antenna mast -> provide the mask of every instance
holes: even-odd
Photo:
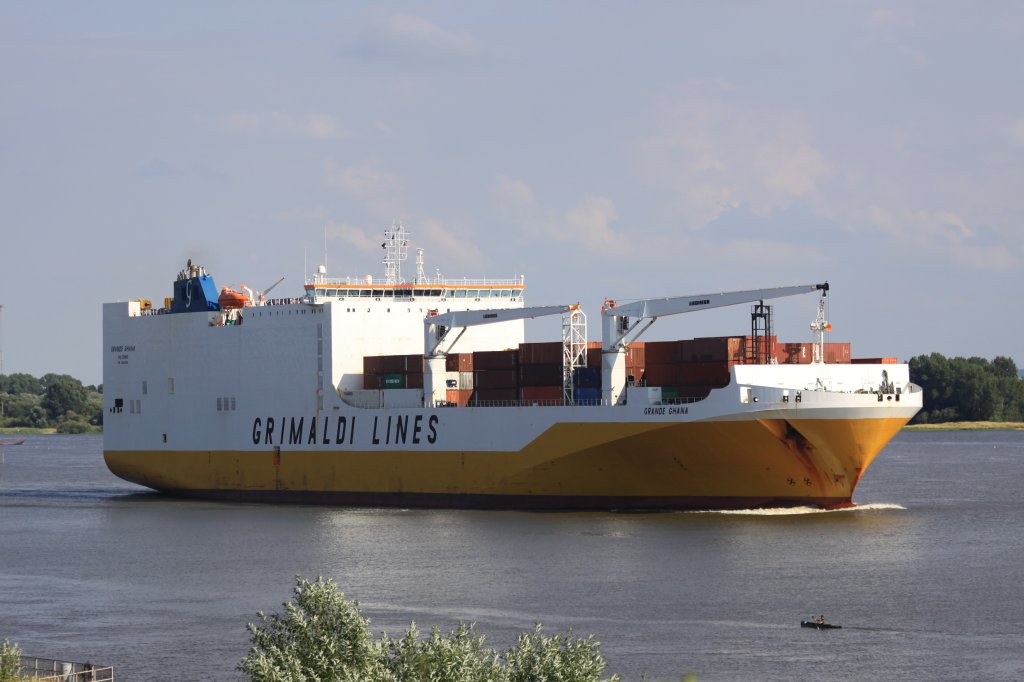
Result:
[[[385,269],[385,284],[396,284],[403,283],[401,272],[401,263],[408,258],[408,242],[409,234],[400,221],[393,223],[392,227],[385,230],[385,241],[381,244],[386,253],[383,262]]]
[[[819,301],[817,315],[814,321],[810,325],[810,329],[816,336],[814,343],[812,345],[812,363],[817,364],[824,362],[824,335],[826,331],[831,331],[832,327],[830,323],[825,319],[825,307],[827,290],[823,291]]]

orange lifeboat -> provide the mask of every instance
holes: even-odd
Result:
[[[225,310],[242,308],[248,304],[248,297],[243,293],[232,289],[228,287],[224,287],[218,297],[218,301],[220,308]]]

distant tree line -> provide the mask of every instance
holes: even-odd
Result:
[[[77,379],[68,375],[50,373],[38,378],[28,374],[18,373],[0,376],[0,427],[56,428],[59,433],[82,433],[99,429],[103,423],[102,386],[85,386]]]
[[[937,423],[957,421],[991,421],[1024,422],[1024,383],[1013,360],[1006,357],[997,357],[991,361],[978,357],[964,357],[947,358],[938,353],[913,357],[909,362],[911,381],[924,388],[924,409],[914,418],[914,423]]]

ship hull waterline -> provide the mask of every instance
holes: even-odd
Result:
[[[105,450],[104,457],[110,470],[123,479],[169,494],[206,499],[347,506],[545,510],[664,510],[737,509],[810,506],[832,508],[850,506],[856,485],[877,454],[910,418],[893,416],[884,418],[715,420],[681,423],[557,423],[519,451],[391,451],[270,449],[179,451]]]

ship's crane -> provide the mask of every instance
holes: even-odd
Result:
[[[609,405],[619,404],[624,401],[626,380],[625,367],[625,353],[628,346],[642,334],[660,317],[796,295],[820,291],[824,294],[830,289],[827,283],[742,291],[675,297],[636,300],[623,305],[618,305],[609,299],[602,308],[602,398]]]
[[[282,277],[266,289],[259,292],[259,299],[260,305],[264,305],[266,295],[277,286],[284,281],[285,277]]]
[[[447,355],[469,327],[500,322],[527,319],[576,311],[580,304],[570,305],[525,307],[514,309],[494,309],[453,311],[441,314],[428,314],[424,321],[424,396],[427,407],[446,400],[445,368]],[[449,338],[449,333],[456,328],[460,331],[453,338]]]

